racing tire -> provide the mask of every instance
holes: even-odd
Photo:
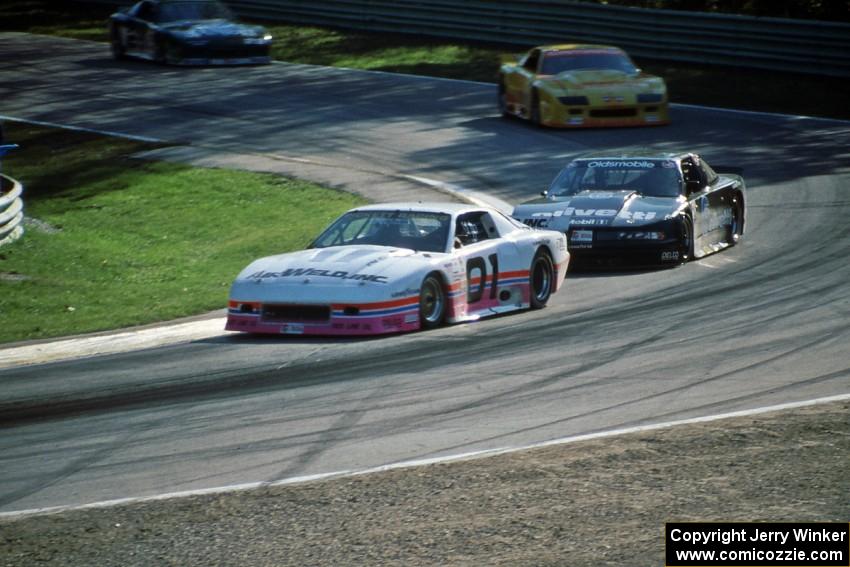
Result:
[[[540,104],[538,92],[533,90],[531,103],[529,112],[529,116],[530,122],[536,126],[542,126],[540,110]]]
[[[498,100],[497,98],[498,109],[502,117],[506,118],[510,117],[510,113],[508,110],[507,98],[506,93],[506,89],[503,81],[500,79],[498,86]]]
[[[693,222],[690,216],[683,216],[680,225],[681,234],[680,247],[680,263],[684,264],[694,258],[694,235]]]
[[[126,51],[122,42],[120,38],[117,34],[113,34],[110,39],[110,50],[112,55],[114,59],[120,61],[126,59]]]
[[[447,298],[444,287],[440,278],[435,274],[429,274],[424,280],[420,289],[419,310],[420,325],[422,329],[432,329],[441,326],[445,319],[447,304]]]
[[[555,280],[554,267],[552,260],[549,254],[543,250],[539,250],[532,261],[529,273],[529,283],[530,309],[541,309],[546,306],[551,296]]]
[[[156,64],[161,65],[167,65],[167,54],[168,46],[166,40],[161,38],[156,41],[154,49],[153,59]]]
[[[729,228],[729,232],[727,240],[729,247],[734,246],[739,242],[742,232],[742,217],[741,208],[737,201],[733,201],[732,212],[732,219]]]

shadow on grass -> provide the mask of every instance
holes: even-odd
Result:
[[[63,129],[60,134],[54,129],[8,121],[5,125],[6,137],[20,146],[19,153],[4,160],[4,168],[17,174],[26,183],[26,198],[30,201],[59,196],[69,192],[76,192],[74,200],[82,200],[94,194],[80,194],[77,187],[96,185],[99,192],[125,189],[127,184],[119,174],[134,170],[144,170],[150,167],[150,163],[128,157],[137,152],[165,147],[165,144],[153,144],[106,137],[98,134]],[[67,185],[71,179],[75,184],[74,188]]]

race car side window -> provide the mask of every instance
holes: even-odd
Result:
[[[482,217],[487,213],[481,212],[473,212],[459,216],[456,222],[455,237],[463,245],[467,245],[482,241],[491,238],[490,233],[483,222]],[[495,231],[491,219],[490,224],[494,233]],[[499,237],[497,235],[492,237]]]
[[[693,191],[698,190],[705,186],[706,180],[704,177],[705,173],[701,169],[691,158],[685,158],[681,163],[683,178],[689,191]]]
[[[145,21],[154,21],[155,12],[154,7],[151,2],[144,1],[139,4],[137,9],[135,15],[138,19]]]
[[[537,71],[540,58],[540,49],[534,49],[529,52],[524,61],[522,65],[525,69],[535,74]]]

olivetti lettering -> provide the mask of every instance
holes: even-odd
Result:
[[[272,278],[302,277],[327,277],[348,280],[361,281],[379,283],[387,283],[387,277],[378,275],[368,274],[351,273],[347,271],[334,271],[310,268],[292,268],[278,272],[258,271],[248,276],[247,279],[252,280],[260,280]]]

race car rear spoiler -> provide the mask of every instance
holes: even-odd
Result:
[[[724,173],[739,175],[743,175],[743,168],[734,166],[718,165],[712,164],[712,168],[717,174]]]

